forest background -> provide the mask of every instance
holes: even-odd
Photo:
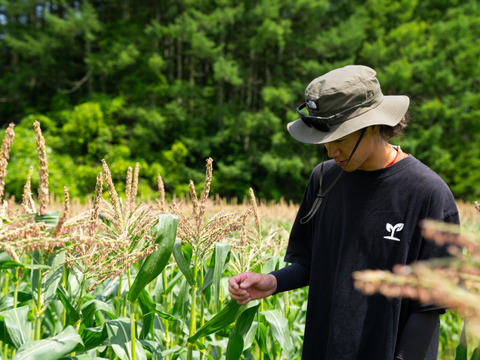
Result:
[[[60,197],[66,184],[72,197],[82,198],[93,193],[97,174],[101,171],[101,158],[108,162],[119,191],[123,191],[126,169],[139,161],[140,171],[139,195],[146,197],[154,195],[157,174],[162,175],[167,194],[181,196],[188,194],[188,179],[202,184],[206,157],[213,157],[216,171],[210,192],[229,198],[246,196],[251,186],[259,198],[274,200],[285,199],[299,202],[310,172],[320,160],[320,148],[296,142],[286,131],[286,124],[296,119],[295,108],[304,101],[304,87],[314,78],[334,68],[350,64],[363,64],[375,68],[385,94],[404,94],[410,96],[412,121],[406,136],[400,142],[404,150],[427,164],[449,184],[456,198],[469,201],[480,198],[480,6],[477,0],[369,0],[365,1],[207,0],[100,0],[82,1],[60,0],[0,0],[0,126],[4,128],[14,122],[16,136],[11,153],[6,180],[6,192],[20,199],[30,166],[38,166],[32,122],[40,120],[48,149],[51,191]],[[38,176],[34,173],[31,186],[38,186]]]

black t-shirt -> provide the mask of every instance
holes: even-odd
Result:
[[[412,300],[388,299],[380,295],[368,296],[354,289],[352,275],[354,271],[369,269],[391,269],[396,264],[408,264],[418,260],[447,255],[446,249],[422,238],[419,221],[428,218],[459,224],[458,211],[452,194],[445,182],[434,172],[411,155],[387,168],[368,172],[363,171],[345,172],[324,200],[314,218],[306,224],[301,224],[299,220],[307,214],[318,192],[320,171],[320,164],[315,168],[308,184],[292,229],[285,258],[286,262],[300,264],[309,269],[309,278],[299,278],[296,285],[310,284],[302,359],[350,360],[354,359],[383,360],[393,359],[398,338],[409,313],[430,310],[433,306],[423,306]],[[322,186],[325,190],[342,170],[331,160],[324,163],[324,178]]]

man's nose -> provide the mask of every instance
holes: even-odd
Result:
[[[326,145],[325,143],[326,150],[327,148],[328,156],[331,158],[333,158],[339,155],[340,152],[338,147],[336,146],[332,143],[327,143]]]

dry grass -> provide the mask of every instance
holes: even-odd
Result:
[[[298,208],[298,204],[286,201],[282,199],[278,202],[262,200],[257,199],[258,205],[258,212],[263,224],[282,224],[289,225],[293,224]],[[227,213],[232,212],[244,212],[251,206],[249,197],[241,200],[235,198],[227,200],[216,195],[215,198],[209,199],[209,203],[206,212],[206,216],[210,217],[222,210]],[[475,227],[480,226],[480,218],[474,204],[463,201],[457,201],[462,226]],[[71,216],[75,216],[93,207],[93,199],[83,201],[77,198],[70,199],[70,212]],[[182,211],[186,213],[192,209],[193,205],[189,198],[173,198]],[[49,206],[48,210],[59,210],[63,208],[63,199],[56,198],[52,195],[49,202]],[[7,201],[10,209],[21,208],[14,197],[7,197]]]

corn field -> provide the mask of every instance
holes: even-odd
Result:
[[[127,171],[125,194],[117,193],[107,162],[102,161],[102,172],[98,174],[91,202],[86,206],[77,206],[65,186],[63,202],[53,201],[49,192],[48,161],[40,123],[34,124],[38,151],[40,184],[35,195],[30,184],[34,168],[26,169],[25,185],[21,205],[6,197],[4,190],[10,148],[14,139],[14,126],[10,125],[5,132],[0,155],[0,292],[0,359],[127,359],[132,360],[155,359],[300,359],[308,288],[288,292],[242,306],[229,299],[227,279],[236,273],[250,271],[267,273],[284,266],[283,255],[296,209],[295,205],[282,203],[274,206],[258,202],[251,188],[248,200],[239,205],[230,205],[220,199],[209,199],[213,168],[212,159],[207,159],[205,181],[200,192],[191,181],[189,199],[167,201],[161,175],[158,176],[158,198],[154,201],[143,202],[137,201],[139,164]],[[455,307],[442,318],[440,359],[460,358],[458,348],[465,313]],[[467,223],[478,231],[479,220],[473,217]],[[461,207],[470,215],[472,207],[465,204]],[[470,282],[474,288],[478,289],[478,282]]]

